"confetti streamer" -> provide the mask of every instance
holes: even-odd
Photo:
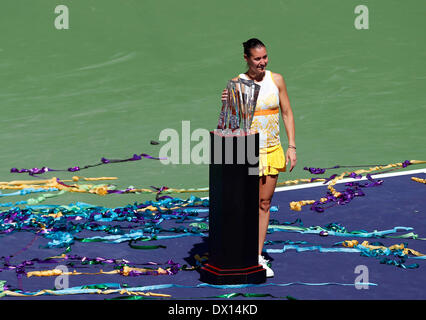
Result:
[[[411,177],[411,180],[421,183],[426,184],[426,179],[422,179],[417,177]]]
[[[62,186],[61,190],[67,187],[66,191],[83,192],[93,193],[103,195],[115,193],[117,194],[134,193],[153,193],[157,194],[157,200],[159,200],[159,194],[185,193],[209,192],[209,187],[184,189],[170,188],[165,186],[159,187],[152,186],[153,190],[141,188],[129,187],[122,190],[118,190],[114,187],[105,185],[97,186],[91,186],[80,187],[77,185],[65,185],[70,180],[60,180],[55,177],[49,180],[31,181],[22,181],[0,182],[0,189],[21,189],[30,187],[39,188],[49,188]],[[324,182],[325,183],[331,182],[328,187],[333,195],[340,196],[340,193],[333,188],[333,185],[345,177],[360,177],[360,173],[366,173],[388,169],[394,170],[407,167],[407,166],[417,164],[425,164],[426,161],[416,160],[406,160],[401,163],[390,164],[385,166],[377,166],[364,170],[358,170],[354,172],[344,172],[339,175],[333,175],[328,178],[297,179],[289,180],[277,183],[277,186],[283,186],[294,185],[302,183]],[[296,211],[302,206],[314,203],[314,200],[304,200],[304,202],[300,202],[300,207],[295,201],[293,205]],[[91,179],[105,180],[118,179],[115,177],[105,177],[101,178],[93,178]],[[110,160],[105,163],[108,163],[116,161],[120,162],[125,161],[134,161],[127,159],[122,160]],[[88,178],[81,178],[87,181],[95,181]],[[73,177],[73,181],[78,181],[79,177]],[[336,166],[331,168],[346,167],[350,166]],[[37,186],[44,183],[44,186]],[[19,171],[15,168],[14,172]],[[21,169],[25,171],[30,169]],[[151,157],[155,159],[162,159],[158,158]],[[325,201],[326,198],[320,199]]]
[[[366,169],[362,169],[351,172],[344,172],[339,175],[332,175],[329,179],[325,179],[324,183],[330,182],[328,186],[328,195],[317,200],[312,200],[292,201],[289,205],[291,210],[296,211],[301,211],[301,208],[306,205],[312,205],[311,209],[320,212],[324,211],[322,204],[333,202],[340,205],[349,203],[354,197],[365,195],[360,189],[360,187],[371,187],[380,185],[383,181],[381,180],[375,181],[369,173],[371,172],[388,169],[397,169],[406,167],[413,164],[424,164],[426,161],[414,160],[407,160],[403,162],[391,164],[384,166],[377,166]],[[333,187],[337,182],[345,177],[359,178],[361,173],[367,173],[367,179],[371,182],[364,185],[357,183],[347,185],[354,188],[347,188],[344,192],[339,192]]]
[[[215,296],[203,297],[190,297],[192,298],[184,297],[186,298],[179,297],[179,300],[203,299],[224,299],[241,298],[239,297],[246,298],[262,298],[266,297],[269,298],[278,299],[297,300],[297,299],[291,296],[275,296],[271,294],[265,293],[247,293],[231,292],[233,293],[228,293],[220,295]],[[123,297],[119,297],[108,299],[105,300],[138,300],[147,299],[147,297],[139,296],[121,296]]]
[[[28,200],[18,201],[14,203],[10,202],[6,203],[1,203],[0,206],[3,207],[10,207],[14,206],[27,204],[30,205],[34,205],[42,202],[50,198],[57,197],[67,192],[64,190],[62,190],[55,194],[50,194],[40,195],[39,197],[27,199]],[[50,190],[48,189],[46,190],[40,190],[39,192]],[[51,189],[56,189],[57,191],[56,187]]]
[[[31,176],[39,175],[44,173],[53,171],[58,172],[56,171],[74,172],[102,165],[113,163],[117,163],[141,160],[143,158],[157,160],[165,160],[168,158],[160,158],[154,157],[144,153],[140,154],[134,154],[131,158],[121,159],[109,159],[102,157],[100,162],[92,165],[86,165],[82,167],[78,166],[69,167],[68,169],[54,169],[44,166],[40,168],[23,169],[11,168],[10,171],[12,173],[27,173]]]
[[[100,294],[104,295],[113,294],[122,294],[143,296],[150,297],[162,297],[166,298],[171,297],[171,295],[165,294],[156,293],[148,292],[142,292],[135,290],[130,291],[124,288],[120,289],[108,289],[104,290],[100,289],[83,288],[78,290],[77,289],[73,290],[42,290],[35,292],[23,292],[6,290],[2,292],[2,296],[24,297],[28,298],[29,297],[47,295],[51,295],[58,296],[63,295],[86,294]]]
[[[347,231],[346,228],[334,223],[331,223],[323,227],[317,226],[306,227],[287,225],[282,225],[270,224],[268,227],[268,232],[272,233],[273,232],[279,231],[296,232],[304,234],[317,234],[323,236],[340,236],[345,237],[352,236],[366,238],[372,237],[375,238],[402,238],[406,239],[409,238],[421,240],[426,240],[426,238],[419,238],[417,234],[411,233],[413,232],[401,235],[389,236],[402,231],[410,231],[414,229],[411,227],[407,227],[399,226],[392,229],[384,230],[380,231],[376,230],[372,232],[368,232],[364,230]]]
[[[327,170],[341,168],[347,168],[364,167],[381,166],[385,166],[381,164],[377,165],[364,165],[344,166],[338,165],[328,168],[322,168],[308,167],[304,167],[304,170],[308,171],[312,174],[324,174]]]
[[[406,269],[410,269],[419,268],[418,264],[405,265],[406,258],[419,259],[426,259],[426,255],[412,249],[406,248],[404,244],[394,245],[389,247],[385,247],[381,245],[370,245],[367,240],[360,244],[357,240],[347,240],[334,245],[341,245],[344,247],[325,247],[318,245],[308,246],[292,245],[294,244],[284,245],[282,249],[266,249],[266,253],[283,253],[289,250],[296,250],[297,252],[316,251],[323,253],[360,253],[362,256],[379,258],[384,257],[379,263],[392,265]],[[397,261],[387,258],[390,254],[400,259],[400,261]],[[413,258],[409,255],[415,256]]]
[[[122,295],[130,295],[153,296],[169,298],[171,295],[149,292],[150,291],[174,288],[200,288],[233,289],[256,287],[256,288],[272,286],[283,287],[296,285],[313,286],[328,286],[332,285],[339,286],[355,286],[359,283],[349,283],[327,282],[318,283],[298,282],[291,282],[287,283],[281,283],[277,284],[273,283],[259,284],[224,285],[215,285],[203,283],[193,286],[180,285],[176,284],[167,284],[151,285],[139,287],[126,287],[120,284],[114,283],[109,283],[72,287],[72,288],[57,290],[41,290],[34,292],[24,292],[21,290],[14,291],[8,290],[4,290],[3,293],[6,296],[23,297],[27,297],[46,295],[57,295],[90,294],[107,294],[118,293]],[[364,282],[361,284],[368,286],[377,286],[377,284],[368,282]]]
[[[205,229],[201,229],[195,226],[162,229],[161,222],[166,220],[175,219],[177,223],[184,222],[204,222],[207,218],[198,217],[198,210],[209,205],[208,200],[192,196],[186,200],[175,198],[169,198],[158,201],[147,201],[143,204],[137,203],[123,207],[107,208],[81,203],[72,204],[68,206],[60,205],[51,205],[47,206],[35,205],[24,208],[15,207],[5,211],[0,212],[0,234],[7,234],[18,231],[27,231],[35,233],[49,240],[46,248],[61,247],[67,248],[76,241],[87,242],[96,242],[101,241],[115,243],[140,240],[148,241],[177,238],[187,236],[204,236]],[[134,229],[126,233],[125,229],[131,228],[118,225],[100,225],[93,222],[113,222],[111,221],[137,223],[142,229]],[[84,230],[98,231],[105,232],[110,235],[85,238],[79,238],[77,234]],[[163,246],[146,246],[145,249],[159,249]],[[137,246],[132,241],[130,246],[142,250],[142,246]],[[160,235],[160,233],[171,233],[171,235]]]
[[[100,270],[99,272],[87,273],[80,273],[75,270],[67,275],[92,274],[90,275],[107,274],[121,274],[125,276],[154,275],[173,275],[182,270],[185,271],[191,271],[195,270],[195,267],[188,267],[175,262],[171,259],[164,263],[151,262],[143,263],[137,263],[125,260],[126,259],[115,259],[98,257],[94,258],[83,256],[65,254],[65,253],[59,256],[55,256],[43,259],[36,258],[29,260],[25,260],[16,264],[10,264],[10,257],[15,257],[19,252],[9,257],[1,257],[5,260],[3,268],[0,268],[0,271],[15,270],[18,278],[25,274],[29,277],[34,276],[40,277],[49,276],[54,276],[66,274],[63,270],[59,269],[44,270],[27,272],[27,267],[32,267],[36,264],[64,264],[71,267],[80,268],[89,265],[109,265],[115,270],[107,271]],[[144,266],[158,266],[157,270],[147,267],[142,268],[138,267],[135,267],[135,265]]]
[[[35,271],[27,272],[27,277],[31,277],[33,276],[40,277],[44,277],[66,275],[84,275],[119,274],[125,276],[155,275],[172,275],[177,273],[179,269],[179,264],[166,269],[160,267],[156,269],[146,268],[137,268],[126,266],[124,266],[118,270],[104,271],[102,269],[98,272],[77,272],[75,269],[71,272],[64,272],[60,269],[53,269],[49,270]]]
[[[426,255],[412,249],[406,248],[404,244],[397,244],[387,247],[380,245],[375,245],[371,244],[367,241],[363,241],[360,245],[357,240],[346,240],[341,243],[345,247],[352,248],[356,247],[362,250],[366,249],[371,252],[387,255],[393,252],[398,252],[398,254],[407,255],[413,255],[417,257],[422,257],[422,256],[426,258]]]

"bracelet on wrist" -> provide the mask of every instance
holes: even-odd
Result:
[[[288,145],[288,148],[291,148],[296,149],[296,147],[292,145]]]

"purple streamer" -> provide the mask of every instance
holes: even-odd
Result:
[[[345,205],[351,202],[355,197],[365,196],[364,191],[360,188],[366,188],[380,186],[383,182],[383,180],[374,180],[370,174],[365,175],[369,181],[365,183],[355,182],[349,182],[344,185],[348,188],[341,192],[340,193],[340,197],[335,197],[329,190],[327,193],[325,202],[322,202],[319,200],[315,202],[311,205],[311,210],[318,212],[324,212],[325,209],[330,208],[336,205]],[[354,174],[352,176],[358,179],[362,176]],[[326,207],[325,204],[332,204]],[[331,180],[333,176],[328,179],[328,181]]]
[[[385,166],[382,164],[374,165],[362,165],[348,166],[344,166],[338,165],[328,168],[322,168],[308,167],[304,167],[304,170],[306,170],[310,172],[312,174],[324,174],[326,171],[327,170],[331,169],[344,168],[366,167],[372,167],[381,166]],[[405,160],[402,164],[402,168],[404,168],[411,164],[412,163],[408,160]]]
[[[83,167],[77,166],[70,167],[66,170],[60,169],[55,169],[49,168],[44,166],[40,168],[23,169],[11,168],[10,171],[12,173],[27,173],[32,176],[39,175],[47,172],[54,171],[61,171],[76,172],[85,169],[105,164],[116,163],[141,160],[143,158],[155,160],[164,160],[168,158],[162,158],[154,157],[144,153],[139,155],[135,153],[131,158],[123,159],[108,159],[104,157],[101,158],[101,162],[93,165],[87,165]]]
[[[411,163],[409,160],[405,160],[402,164],[402,168],[404,168],[412,164]]]
[[[325,173],[326,169],[318,168],[309,167],[308,169],[308,167],[304,167],[304,170],[308,170],[311,174],[321,174]]]

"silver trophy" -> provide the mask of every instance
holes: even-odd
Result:
[[[223,101],[218,123],[217,129],[222,130],[224,134],[246,134],[250,133],[250,128],[253,118],[260,89],[260,86],[252,80],[247,80],[239,78],[238,80],[229,80],[227,86],[227,99]]]

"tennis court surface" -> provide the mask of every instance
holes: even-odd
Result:
[[[0,301],[148,299],[173,303],[175,299],[196,300],[246,301],[319,300],[414,300],[426,298],[423,286],[426,266],[422,254],[426,254],[426,230],[425,223],[426,185],[411,178],[426,179],[425,165],[400,168],[380,176],[376,170],[370,178],[339,181],[334,187],[346,196],[337,204],[322,181],[283,185],[289,179],[329,178],[344,169],[330,169],[321,175],[312,175],[303,167],[394,163],[408,159],[426,160],[425,135],[426,74],[424,1],[377,0],[373,2],[325,0],[318,7],[318,1],[273,1],[260,5],[258,1],[235,2],[225,1],[119,1],[105,0],[77,1],[28,1],[2,0],[0,14],[0,28],[5,31],[0,44],[0,123],[0,181],[58,179],[67,184],[114,184],[117,193],[104,195],[50,190],[0,190]],[[162,132],[173,130],[179,135],[179,146],[184,147],[184,123],[190,122],[189,138],[192,152],[198,141],[190,139],[197,129],[211,130],[216,127],[220,110],[220,95],[228,80],[246,70],[241,43],[255,36],[267,44],[269,60],[268,69],[284,76],[295,117],[298,163],[291,173],[280,174],[278,187],[273,199],[270,225],[265,251],[276,276],[262,285],[219,287],[199,282],[199,266],[208,260],[208,193],[195,189],[208,187],[208,165],[195,163],[164,165],[153,159],[95,166],[82,173],[86,177],[118,177],[118,181],[72,181],[79,172],[65,172],[67,167],[91,165],[100,157],[121,159],[136,153],[158,157],[162,144],[149,144],[158,140]],[[44,167],[65,170],[40,174],[37,178],[10,172],[11,168]],[[152,193],[119,193],[133,187],[151,189]],[[60,29],[56,23],[60,17],[68,17],[69,29]],[[280,136],[283,148],[287,147],[286,133],[281,121]],[[169,193],[162,186],[195,191]],[[356,28],[362,16],[369,29]]]
[[[311,209],[311,205],[303,206],[300,212],[291,210],[289,204],[294,201],[320,199],[327,194],[327,186],[322,182],[286,187],[278,187],[273,199],[270,225],[265,250],[276,276],[259,285],[215,286],[199,282],[199,266],[208,260],[208,198],[200,199],[193,195],[186,198],[168,198],[117,208],[105,208],[83,203],[64,205],[51,205],[43,204],[2,210],[2,234],[0,240],[2,251],[0,280],[4,281],[3,299],[198,299],[312,299],[316,300],[353,299],[425,299],[426,295],[422,283],[425,276],[426,230],[424,221],[426,198],[425,184],[411,178],[426,179],[425,168],[396,173],[371,175],[370,179],[345,179],[334,185],[335,189],[342,192],[355,182],[360,193],[345,204],[330,202],[323,205],[323,213]]]

